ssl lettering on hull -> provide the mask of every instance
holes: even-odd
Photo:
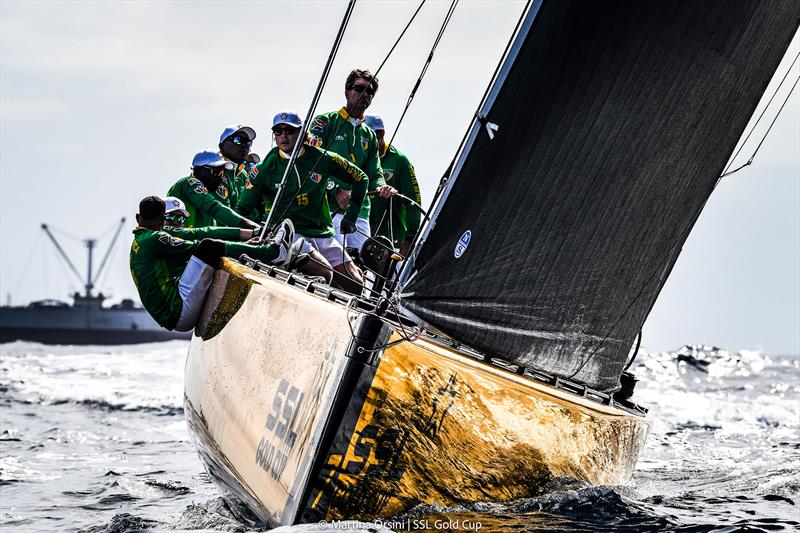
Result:
[[[256,452],[255,462],[275,480],[279,478],[286,466],[288,459],[288,453],[293,447],[297,439],[297,417],[304,395],[298,388],[291,384],[285,379],[281,380],[273,400],[272,411],[268,415],[264,425],[268,432],[259,442]]]

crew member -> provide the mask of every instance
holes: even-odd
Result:
[[[239,125],[226,127],[220,136],[219,149],[223,158],[233,163],[232,169],[226,167],[223,184],[228,189],[228,196],[223,203],[234,210],[238,202],[238,198],[244,186],[249,168],[247,163],[252,145],[256,137],[256,131],[251,127]]]
[[[130,253],[130,270],[141,300],[146,309],[161,326],[169,330],[190,331],[197,321],[216,268],[222,256],[238,257],[243,253],[261,261],[288,266],[296,257],[304,243],[301,239],[295,239],[291,221],[283,222],[270,244],[254,245],[238,242],[229,242],[223,239],[233,240],[251,238],[256,230],[236,228],[197,228],[193,229],[169,228],[165,232],[165,201],[158,196],[149,196],[141,200],[136,218],[138,225],[133,231],[134,237]],[[187,235],[201,240],[186,240]]]
[[[185,204],[178,198],[169,196],[164,198],[165,206],[165,228],[184,228],[186,220],[189,216],[189,214],[185,207]]]
[[[368,191],[377,191],[382,197],[389,197],[395,193],[393,188],[385,184],[381,169],[377,138],[374,132],[363,123],[363,113],[370,105],[378,87],[378,81],[369,70],[354,69],[348,76],[345,85],[345,106],[339,110],[319,115],[313,121],[310,128],[313,144],[340,155],[360,168],[369,178]],[[330,206],[334,212],[333,221],[337,240],[359,251],[370,234],[369,221],[370,199],[366,198],[361,207],[356,224],[357,232],[344,238],[340,226],[344,211],[348,205],[350,193],[348,184],[334,178]]]
[[[328,179],[335,178],[352,189],[352,200],[342,218],[341,231],[349,235],[355,231],[358,214],[365,197],[368,177],[358,167],[338,155],[305,143],[301,145],[297,158],[287,177],[286,184],[278,205],[274,205],[275,197],[295,145],[299,142],[303,123],[295,112],[285,111],[274,116],[272,130],[277,144],[256,167],[256,176],[249,178],[236,210],[243,214],[250,214],[263,203],[266,213],[273,208],[280,219],[286,217],[292,220],[298,234],[306,239],[305,253],[309,253],[310,260],[298,269],[302,272],[312,275],[322,275],[330,283],[332,267],[333,277],[342,288],[355,294],[360,293],[363,280],[361,273],[343,247],[334,237],[334,231],[326,195]]]
[[[384,235],[390,239],[403,257],[407,254],[419,228],[421,220],[421,210],[397,198],[376,197],[372,202],[370,214],[370,225],[374,235]],[[419,186],[413,166],[407,157],[393,145],[387,145],[385,138],[385,126],[379,115],[366,115],[365,120],[366,125],[375,131],[378,141],[382,170],[386,184],[394,187],[399,194],[406,196],[420,205],[422,201]]]
[[[224,172],[226,168],[233,168],[233,164],[212,151],[203,151],[195,155],[192,162],[192,175],[180,179],[168,190],[168,196],[176,197],[183,201],[189,214],[185,223],[186,227],[229,226],[248,228],[258,228],[257,224],[250,220],[241,216],[227,205],[227,200],[221,200],[218,191],[224,179]]]

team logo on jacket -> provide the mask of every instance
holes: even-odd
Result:
[[[345,140],[344,136],[340,134],[338,135],[336,135],[334,140],[337,141],[341,141]]]
[[[206,194],[208,191],[201,181],[195,178],[191,178],[187,181],[190,187],[194,187],[194,191],[199,194]]]
[[[384,169],[383,171],[383,175],[386,182],[388,182],[392,180],[393,176],[393,170]]]
[[[225,185],[221,184],[217,187],[216,192],[216,194],[220,197],[224,199],[227,199],[229,195],[229,191]]]
[[[366,151],[368,149],[369,145],[369,139],[367,138],[363,138],[362,136],[361,141],[362,148]]]
[[[177,238],[178,237],[173,237],[166,233],[162,233],[159,237],[159,241],[163,243],[163,244],[167,244],[173,246],[180,246],[184,242],[183,239]]]
[[[321,174],[315,172],[311,172],[309,175],[310,179],[315,183],[320,183],[322,178]]]
[[[253,187],[252,180],[251,182],[251,177],[255,177],[253,176],[249,177],[245,180],[245,188],[248,189],[252,189]]]
[[[249,178],[254,179],[255,179],[259,172],[259,170],[258,168],[254,166],[253,168],[252,166],[248,172]]]
[[[325,124],[325,121],[321,119],[315,119],[312,123],[310,130],[313,131],[318,132],[322,132],[324,128]]]

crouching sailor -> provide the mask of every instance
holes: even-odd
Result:
[[[136,218],[138,225],[133,231],[134,237],[130,253],[130,268],[133,279],[144,307],[161,326],[169,330],[188,331],[194,327],[202,308],[216,268],[222,256],[235,257],[246,254],[260,261],[287,266],[295,259],[304,244],[302,239],[294,240],[294,229],[290,221],[284,221],[269,243],[259,245],[230,241],[252,239],[256,230],[225,227],[213,227],[189,229],[165,227],[165,200],[156,196],[148,196],[141,200]]]

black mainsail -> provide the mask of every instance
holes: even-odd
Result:
[[[483,103],[432,219],[401,275],[400,304],[404,311],[486,354],[574,380],[600,390],[615,390],[629,351],[681,249],[800,22],[800,3],[795,0],[735,0],[726,2],[545,0],[530,7],[506,58]]]

